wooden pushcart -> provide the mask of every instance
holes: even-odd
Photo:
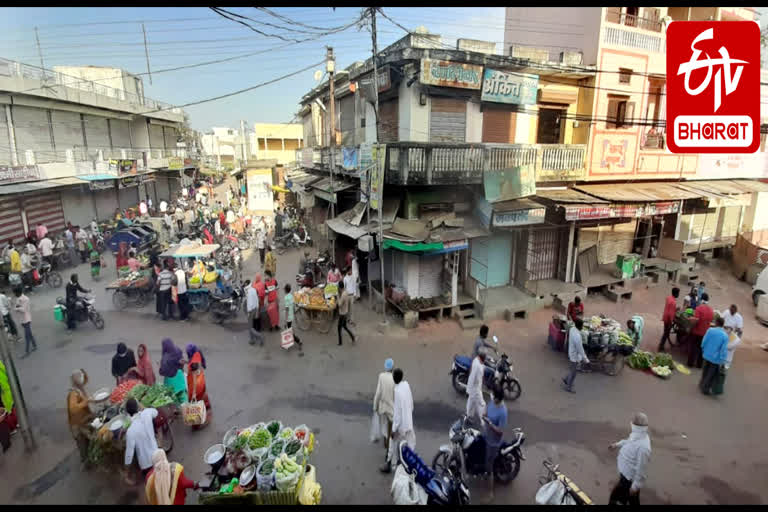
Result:
[[[302,330],[308,330],[315,326],[319,332],[324,334],[330,331],[335,313],[336,308],[325,305],[306,305],[296,304],[296,315],[295,322],[297,327]]]
[[[154,284],[149,276],[150,270],[143,270],[141,278],[130,281],[122,279],[115,280],[106,286],[106,290],[114,290],[112,301],[117,310],[121,311],[130,306],[141,308],[148,304],[152,301],[154,289]]]

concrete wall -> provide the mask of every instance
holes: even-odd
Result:
[[[105,156],[110,151],[110,145],[109,136],[106,118],[96,116],[84,115],[86,139],[90,158],[96,158],[98,150],[102,151]]]
[[[114,212],[117,207],[118,207],[117,202],[116,188],[103,190],[96,190],[91,192],[92,198],[92,202],[95,202],[96,214],[97,218],[101,220],[109,218],[113,218]]]
[[[467,101],[466,122],[466,130],[465,141],[468,143],[478,143],[482,142],[483,113],[480,110],[480,102]]]
[[[76,151],[76,155],[84,158],[84,151],[85,141],[83,135],[81,119],[79,114],[67,111],[54,110],[51,112],[53,124],[54,141],[58,151],[64,151],[67,149],[72,149]]]
[[[70,189],[63,189],[61,192],[61,199],[65,220],[70,222],[74,225],[87,225],[96,215],[94,204],[93,192],[88,189],[88,184],[76,188]]]
[[[139,118],[130,122],[131,137],[134,147],[139,148],[140,151],[148,151],[150,146],[147,119]]]
[[[757,193],[753,193],[750,205],[745,208],[744,218],[741,228],[741,232],[756,231],[768,229],[768,192],[761,192]]]

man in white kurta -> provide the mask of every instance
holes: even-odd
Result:
[[[396,464],[399,460],[399,443],[404,440],[411,449],[415,449],[415,441],[416,441],[412,418],[413,408],[413,402],[411,390],[408,382],[403,380],[403,371],[398,368],[393,371],[393,379],[395,383],[394,400],[394,409],[392,429],[392,434],[389,443],[389,455],[388,459],[380,469],[384,473],[390,472],[392,464]]]
[[[470,373],[467,384],[467,390],[468,396],[466,410],[467,417],[478,427],[482,426],[482,417],[485,413],[486,404],[482,393],[486,354],[484,350],[480,350],[477,355],[473,360]]]

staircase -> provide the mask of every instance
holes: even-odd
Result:
[[[465,330],[476,330],[483,325],[483,321],[480,316],[474,308],[474,304],[470,306],[456,311],[455,316],[459,322],[460,326]]]

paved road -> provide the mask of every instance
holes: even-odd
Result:
[[[114,475],[82,472],[66,422],[65,400],[70,372],[81,367],[90,373],[90,390],[111,384],[110,359],[119,340],[133,347],[147,342],[154,362],[160,359],[160,340],[168,335],[181,346],[194,341],[206,354],[213,420],[207,430],[192,432],[181,424],[174,425],[176,443],[171,459],[183,463],[189,476],[196,479],[204,473],[203,451],[221,439],[227,428],[277,418],[290,424],[306,423],[317,432],[317,449],[313,458],[323,490],[324,503],[389,504],[391,478],[376,471],[382,459],[382,448],[367,441],[377,373],[388,356],[403,368],[414,392],[417,451],[429,462],[447,437],[448,427],[463,412],[466,401],[452,390],[448,373],[453,354],[469,352],[474,333],[465,333],[453,322],[427,322],[410,332],[394,326],[385,337],[375,332],[376,317],[360,304],[357,309],[359,343],[336,346],[335,334],[304,333],[305,355],[279,349],[278,333],[269,334],[265,348],[248,346],[245,317],[221,327],[210,324],[204,316],[188,324],[161,321],[154,316],[154,306],[116,313],[100,282],[92,284],[85,265],[78,270],[86,286],[95,288],[98,309],[103,311],[108,326],[101,332],[85,324],[72,337],[53,319],[52,308],[58,291],[43,291],[33,295],[33,327],[40,349],[31,357],[18,362],[21,380],[40,448],[32,454],[25,453],[19,436],[0,462],[5,483],[0,490],[1,503],[50,504],[133,503],[142,498],[142,489],[124,487]],[[690,376],[675,374],[669,382],[627,369],[617,377],[594,374],[577,376],[575,396],[561,391],[558,384],[566,369],[564,355],[551,352],[544,344],[551,310],[542,310],[523,320],[491,323],[491,328],[514,361],[524,389],[521,398],[509,406],[509,428],[520,425],[527,434],[527,458],[516,481],[496,492],[495,504],[532,504],[544,456],[555,452],[564,471],[575,479],[598,503],[605,503],[616,476],[615,456],[606,446],[627,435],[632,411],[642,409],[649,415],[654,450],[647,487],[640,496],[644,503],[765,503],[768,499],[764,479],[768,466],[762,448],[768,412],[752,398],[766,396],[765,366],[768,354],[758,349],[766,331],[755,322],[747,284],[735,282],[725,271],[710,267],[703,272],[715,306],[725,307],[733,301],[743,306],[747,333],[744,348],[737,353],[724,396],[713,400],[697,393],[698,370]],[[636,292],[632,303],[624,307],[591,296],[585,300],[587,315],[603,312],[622,320],[634,312],[646,317],[645,348],[654,348],[661,333],[660,314],[667,289],[660,287]],[[278,259],[278,278],[281,284],[294,279],[298,254],[294,251]],[[472,482],[474,503],[486,500],[486,482]],[[248,259],[246,277],[257,271],[257,258]]]

